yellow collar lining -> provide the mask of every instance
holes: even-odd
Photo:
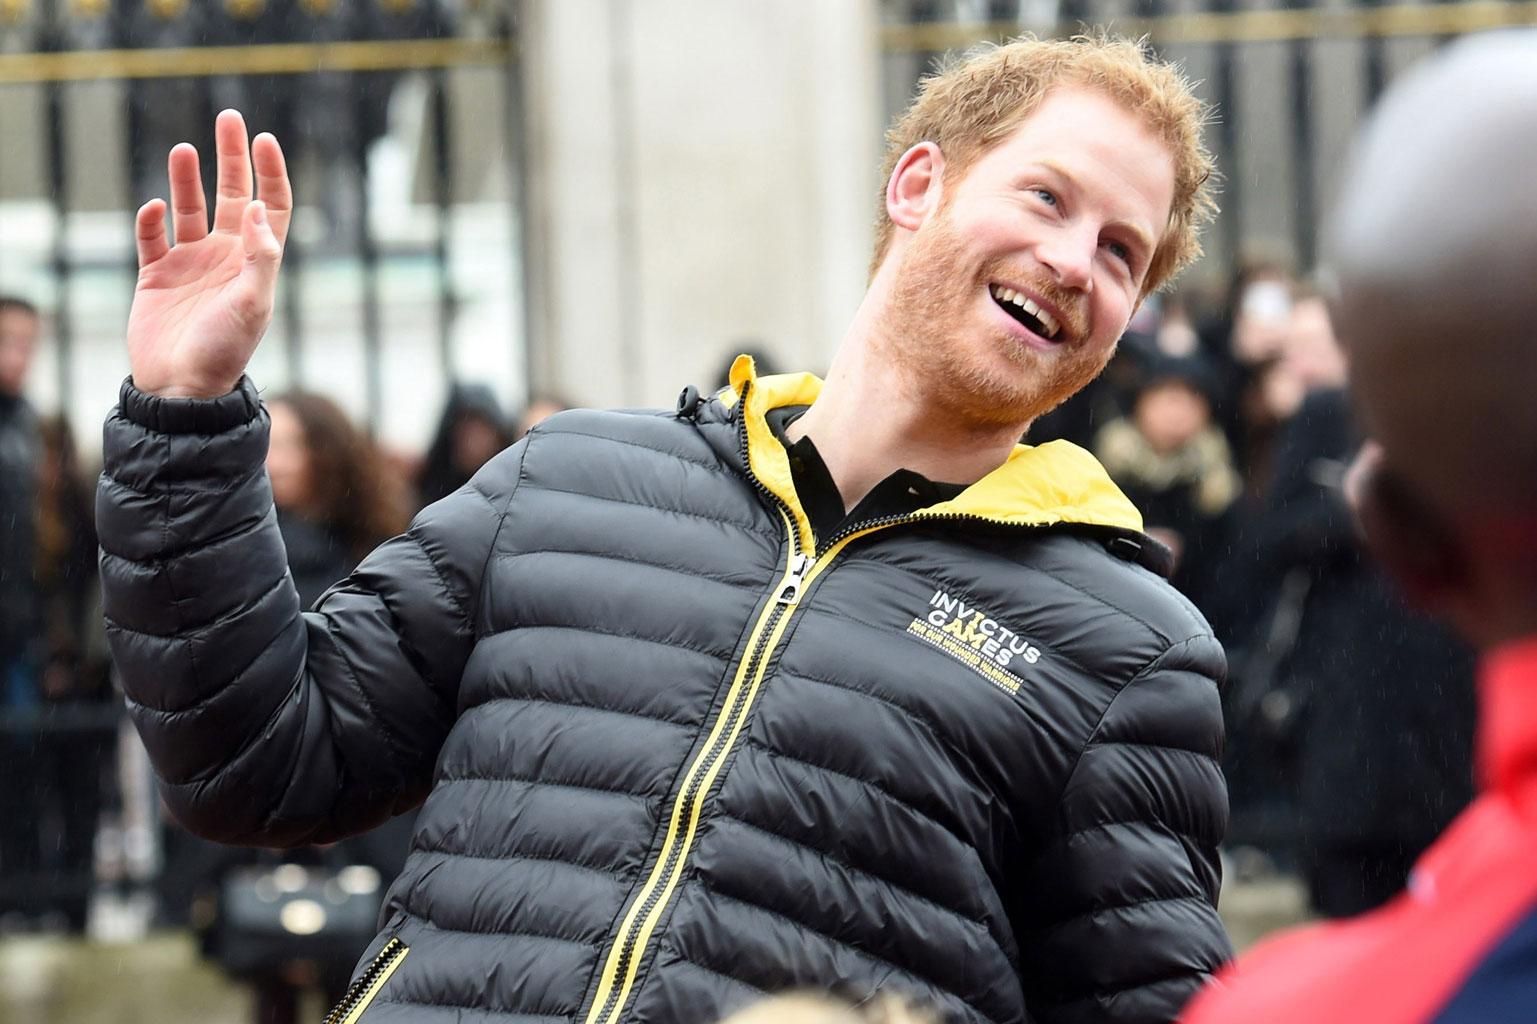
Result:
[[[980,518],[1004,525],[1037,526],[1080,524],[1142,532],[1142,517],[1091,454],[1070,442],[1058,440],[1037,446],[1018,444],[1003,463],[956,497],[917,511],[913,519],[959,516]],[[749,466],[754,476],[792,512],[805,550],[811,550],[811,527],[796,495],[787,454],[766,421],[768,411],[785,405],[812,405],[821,392],[822,380],[808,373],[758,377],[751,356],[741,355],[732,364],[729,387],[718,396],[730,409],[747,393],[747,400],[739,411],[747,429]]]

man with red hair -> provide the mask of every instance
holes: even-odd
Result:
[[[380,932],[334,1021],[706,1022],[768,990],[842,985],[858,996],[903,989],[958,1021],[1166,1022],[1229,952],[1215,905],[1226,804],[1220,771],[1222,651],[1201,616],[1155,573],[1167,553],[1142,533],[1140,516],[1089,454],[1068,444],[1018,445],[1026,426],[1102,370],[1138,302],[1196,255],[1211,163],[1200,143],[1203,109],[1179,74],[1130,42],[1085,38],[988,47],[931,79],[891,136],[874,273],[824,382],[806,374],[760,376],[744,356],[714,397],[687,388],[672,411],[558,413],[494,459],[303,614],[287,579],[261,460],[268,426],[245,368],[269,317],[292,197],[278,144],[227,111],[218,118],[219,195],[209,232],[192,148],[171,152],[172,247],[156,200],[137,218],[141,274],[127,333],[132,376],[108,425],[101,502],[105,605],[131,711],[162,776],[167,802],[188,825],[222,840],[277,845],[335,839],[423,801],[409,862],[389,894]]]

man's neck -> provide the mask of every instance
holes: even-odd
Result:
[[[786,430],[791,442],[810,435],[836,484],[846,510],[852,508],[879,483],[896,470],[907,469],[938,482],[970,485],[1004,463],[1023,432],[1023,426],[977,426],[926,403],[920,381],[876,354],[882,346],[869,344],[858,334],[863,326],[857,319],[833,363],[817,401]]]

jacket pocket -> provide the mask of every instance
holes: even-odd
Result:
[[[397,937],[391,937],[359,977],[352,984],[340,1002],[324,1017],[324,1024],[356,1024],[409,952],[409,948]]]

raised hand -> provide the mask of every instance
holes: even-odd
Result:
[[[137,212],[136,227],[139,273],[127,329],[128,354],[134,383],[141,391],[167,397],[216,397],[233,389],[271,319],[278,272],[292,211],[292,193],[281,148],[272,134],[262,133],[248,147],[245,121],[236,110],[224,110],[216,117],[217,197],[210,231],[196,148],[183,142],[171,149],[168,160],[174,245],[169,244],[165,228],[165,201],[154,198]],[[253,199],[253,166],[257,196]]]

